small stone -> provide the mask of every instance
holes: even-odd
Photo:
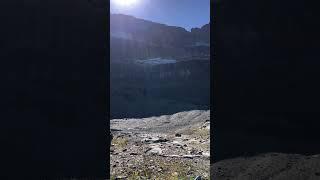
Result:
[[[146,153],[151,155],[162,154],[162,149],[158,147],[154,147],[152,148],[148,151]]]
[[[180,133],[176,133],[175,136],[177,137],[181,137],[181,134]]]
[[[174,176],[178,176],[178,173],[177,172],[173,172],[172,175]]]
[[[152,149],[153,148],[148,147],[150,148],[146,148],[148,149],[143,152],[146,153]]]
[[[210,157],[210,152],[202,152],[202,155],[208,157]]]
[[[183,146],[181,142],[177,141],[174,141],[171,143],[177,146]]]
[[[126,152],[127,150],[128,149],[123,149],[122,152]]]
[[[196,154],[198,152],[194,149],[193,149],[188,153],[192,154]]]
[[[167,142],[168,140],[164,138],[160,137],[161,138],[154,138],[148,137],[150,138],[142,139],[142,142],[152,143],[156,143]]]
[[[116,180],[125,179],[128,177],[126,176],[118,176],[117,175]]]

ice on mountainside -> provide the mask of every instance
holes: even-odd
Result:
[[[172,64],[177,62],[176,60],[172,59],[164,59],[160,57],[156,58],[148,59],[140,60],[136,60],[136,63],[146,65],[153,65],[168,64]]]

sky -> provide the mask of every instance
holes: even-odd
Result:
[[[115,14],[122,14],[131,15],[135,17],[160,23],[172,26],[177,26],[182,27],[189,31],[195,27],[201,27],[206,24],[210,23],[210,0],[110,0],[110,13]]]

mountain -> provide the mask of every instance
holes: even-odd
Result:
[[[157,23],[133,17],[128,15],[118,14],[110,14],[111,54],[111,60],[117,60],[146,58],[167,57],[175,58],[184,56],[199,55],[202,51],[190,52],[190,47],[195,47],[204,46],[208,55],[209,53],[210,41],[209,43],[210,35],[210,28],[208,23],[198,30],[190,32],[180,27],[172,26],[168,26],[164,24]]]
[[[180,47],[186,44],[192,43],[191,37],[188,32],[184,28],[164,25],[165,24],[156,23],[136,18],[132,16],[125,15],[119,14],[112,14],[110,17],[110,28],[111,36],[116,36],[117,33],[123,33],[129,39],[138,41],[143,42],[154,45],[174,47]]]
[[[143,66],[131,64],[117,63],[111,63],[110,74],[110,105],[111,118],[140,118],[157,115],[172,114],[177,112],[197,109],[201,109],[205,110],[209,109],[210,101],[210,70],[209,61],[204,61],[193,60],[189,61],[186,61],[168,64],[164,64],[149,66]]]
[[[193,37],[194,42],[203,42],[209,44],[210,44],[210,23],[205,25],[200,28],[193,28],[191,29],[191,33]]]
[[[197,30],[190,32],[180,27],[169,26],[162,24],[136,18],[132,16],[117,14],[112,14],[110,19],[111,23],[110,30],[111,35],[110,48],[110,76],[111,90],[110,94],[111,102],[111,118],[131,118],[135,117],[139,118],[156,115],[171,114],[182,111],[201,109],[207,110],[209,108],[210,86],[210,58],[209,54],[210,50],[209,40],[210,34],[209,24],[205,25]]]

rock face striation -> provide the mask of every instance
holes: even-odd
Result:
[[[198,61],[194,60],[174,63],[151,66],[147,65],[128,65],[121,63],[113,63],[110,70],[111,92],[110,96],[111,100],[111,108],[110,110],[112,118],[145,117],[157,115],[170,114],[182,111],[197,109],[209,109],[210,101],[210,72],[209,61]]]

